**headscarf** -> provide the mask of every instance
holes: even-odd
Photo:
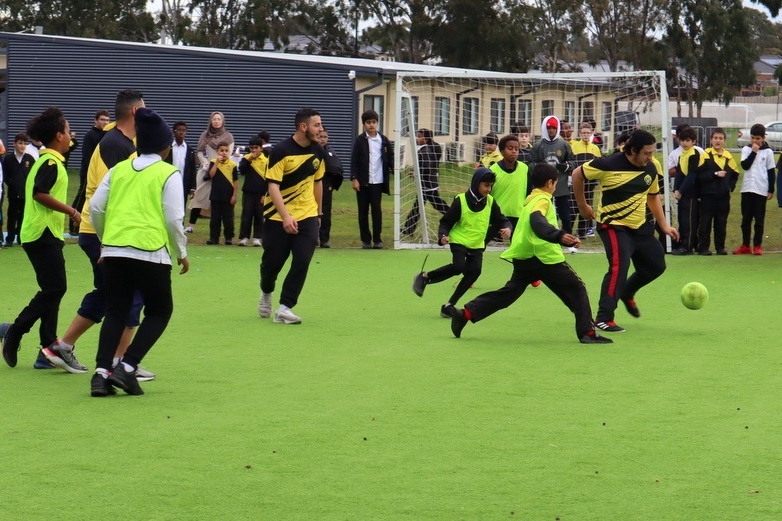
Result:
[[[220,112],[212,112],[209,119],[209,124],[206,130],[201,135],[198,142],[197,151],[205,153],[207,145],[213,149],[217,149],[218,144],[222,142],[227,142],[229,145],[235,142],[231,133],[226,130],[225,125],[225,116]],[[217,129],[212,126],[211,121],[214,115],[217,114],[221,115],[223,119],[223,126]]]

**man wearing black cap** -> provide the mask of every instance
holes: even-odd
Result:
[[[138,365],[164,331],[173,311],[170,273],[173,256],[182,267],[179,273],[184,275],[189,269],[186,248],[186,238],[182,224],[184,213],[182,178],[176,167],[164,161],[170,152],[173,136],[171,129],[159,115],[150,109],[139,108],[134,112],[138,157],[120,162],[106,175],[92,197],[90,207],[94,227],[103,245],[104,282],[108,303],[106,317],[101,328],[95,373],[91,383],[91,396],[104,396],[115,393],[111,386],[122,388],[128,394],[139,395],[144,394],[135,376]],[[111,371],[114,352],[125,329],[125,322],[137,291],[144,300],[144,316],[133,340],[117,366]]]

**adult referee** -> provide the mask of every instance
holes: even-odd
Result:
[[[635,317],[641,316],[634,299],[636,292],[661,275],[666,269],[663,247],[654,235],[654,223],[646,220],[646,207],[648,206],[661,230],[675,241],[679,236],[677,230],[669,225],[664,214],[659,189],[657,172],[651,160],[656,148],[656,139],[651,133],[637,129],[632,134],[622,153],[595,159],[577,168],[572,174],[573,188],[580,214],[585,219],[596,219],[599,235],[604,245],[610,267],[603,280],[595,326],[600,330],[610,332],[622,332],[626,330],[615,323],[614,316],[618,300],[622,300],[628,312]],[[601,196],[600,204],[596,213],[585,199],[585,182],[587,181],[598,180]],[[635,273],[627,277],[631,260],[635,269]]]

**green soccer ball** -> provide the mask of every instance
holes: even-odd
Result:
[[[704,285],[698,282],[690,282],[683,287],[681,293],[681,301],[686,308],[693,310],[701,309],[708,302],[709,296],[708,291]]]

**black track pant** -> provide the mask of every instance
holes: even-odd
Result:
[[[262,243],[264,248],[260,268],[260,288],[265,293],[272,293],[275,288],[277,278],[289,256],[293,256],[289,271],[283,282],[280,303],[290,308],[295,306],[305,283],[309,266],[318,242],[318,220],[316,216],[298,222],[298,234],[289,234],[285,232],[282,222],[268,219],[264,222]]]

